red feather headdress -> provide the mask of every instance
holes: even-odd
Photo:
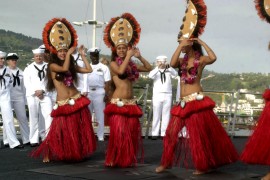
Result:
[[[68,49],[71,47],[77,47],[77,34],[75,30],[71,24],[64,18],[54,18],[48,22],[45,26],[43,30],[42,37],[43,35],[43,42],[46,48],[47,49],[52,53],[56,54],[58,50],[63,49]]]
[[[270,0],[255,0],[254,3],[255,1],[255,5],[257,12],[257,13],[261,19],[267,21],[269,24],[270,22]]]
[[[104,36],[103,38],[104,42],[107,46],[113,50],[115,49],[115,47],[121,44],[124,44],[128,46],[134,46],[139,42],[141,29],[139,24],[133,15],[129,13],[125,13],[120,16],[121,17],[116,17],[112,18],[106,27],[104,31]]]
[[[197,37],[203,33],[207,20],[207,8],[203,0],[187,0],[187,7],[186,11],[185,16],[183,19],[183,23],[181,27],[180,26],[180,31],[178,35],[178,41],[182,40],[183,39],[188,39],[193,37]]]

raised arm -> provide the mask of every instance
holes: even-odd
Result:
[[[67,72],[69,69],[70,64],[70,60],[71,54],[75,51],[76,47],[71,47],[66,53],[65,59],[63,64],[62,66],[58,65],[55,63],[50,64],[50,67],[48,68],[50,68],[52,72]],[[67,51],[65,50],[59,50],[62,51]],[[64,52],[59,52],[62,53]]]
[[[85,50],[84,52],[85,48],[83,45],[81,45],[78,50],[79,53],[82,58],[83,61],[85,65],[85,67],[76,66],[76,71],[80,73],[91,73],[93,71],[92,68],[89,63],[86,57]]]
[[[131,58],[134,54],[134,52],[131,48],[129,51],[128,49],[125,59],[124,58],[123,63],[120,65],[117,64],[117,62],[113,61],[110,63],[110,67],[113,73],[117,75],[121,75],[125,73],[126,69]]]
[[[143,65],[144,66],[138,65],[137,64],[138,71],[141,72],[148,72],[152,70],[152,67],[148,61],[143,57],[141,55],[139,48],[136,48],[135,46],[134,51],[134,56],[140,60]]]
[[[179,57],[181,53],[183,47],[186,46],[191,45],[192,42],[189,40],[188,39],[184,39],[183,41],[182,39],[175,51],[171,59],[170,66],[174,68],[178,68],[180,64],[180,59]]]
[[[195,41],[201,45],[205,50],[207,54],[207,56],[203,56],[202,60],[205,65],[214,63],[215,62],[217,58],[215,54],[211,48],[204,42],[201,39],[197,38],[192,38],[193,41]]]

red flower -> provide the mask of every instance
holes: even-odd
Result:
[[[127,74],[127,78],[131,81],[134,81],[138,79],[139,78],[139,74],[136,64],[130,60],[129,63],[129,67],[131,68],[126,68],[126,69],[125,73]],[[117,64],[120,65],[124,62],[123,61],[122,58],[118,57],[116,59]]]

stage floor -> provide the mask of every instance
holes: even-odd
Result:
[[[195,179],[202,180],[251,180],[260,179],[270,168],[266,166],[252,165],[246,165],[240,162],[238,162],[218,168],[210,173],[198,176],[193,175],[193,169],[187,169],[178,167],[174,167],[165,171],[166,172],[158,174],[153,170],[158,166],[162,151],[162,142],[159,138],[158,140],[144,139],[145,160],[143,164],[138,164],[137,168],[107,168],[103,166],[106,146],[108,141],[98,142],[98,149],[91,157],[84,161],[79,163],[56,162],[52,162],[44,164],[41,159],[33,159],[29,157],[29,154],[33,148],[27,146],[23,149],[11,149],[2,147],[0,150],[0,179],[16,179],[20,180],[37,179],[44,179],[71,180],[78,179],[101,180],[137,180],[141,179],[150,180],[156,180],[160,179],[169,180],[191,180]],[[245,138],[234,138],[232,140],[239,152],[242,150],[247,139]]]

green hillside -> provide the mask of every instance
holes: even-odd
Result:
[[[25,65],[30,62],[33,56],[32,51],[32,49],[34,49],[38,47],[43,43],[41,39],[34,38],[10,31],[5,31],[7,30],[0,29],[0,50],[8,53],[10,52],[14,52],[18,54],[20,58],[20,61],[18,61],[18,66],[23,69],[24,69]]]
[[[236,92],[240,89],[246,89],[249,91],[247,92],[256,93],[263,93],[266,88],[269,87],[270,83],[270,74],[254,73],[244,73],[240,74],[236,73],[227,73],[229,74],[217,73],[212,71],[204,70],[203,77],[203,78],[209,76],[211,73],[211,77],[202,81],[202,86],[205,91],[218,91],[216,92],[232,91]],[[142,78],[137,81],[137,86],[141,86],[144,87],[146,83],[150,85],[150,89],[148,98],[152,98],[152,89],[153,81],[150,79],[142,79]],[[211,94],[211,96],[216,102],[220,104],[222,99],[221,94],[217,93],[213,93],[215,94]],[[173,81],[173,93],[174,95],[173,99],[175,99],[175,97],[177,86],[177,81],[175,78]],[[143,90],[139,90],[135,89],[136,94],[141,94]],[[230,101],[230,98],[226,97],[226,100]]]
[[[264,91],[270,84],[270,73],[266,74],[258,73],[233,73],[227,74],[217,73],[209,71],[205,71],[205,75],[206,77],[209,73],[215,75],[215,76],[206,80],[202,82],[202,84],[205,90],[213,90],[222,91],[220,90],[227,91],[236,91],[239,89],[247,89],[252,92],[256,92],[260,93]]]

